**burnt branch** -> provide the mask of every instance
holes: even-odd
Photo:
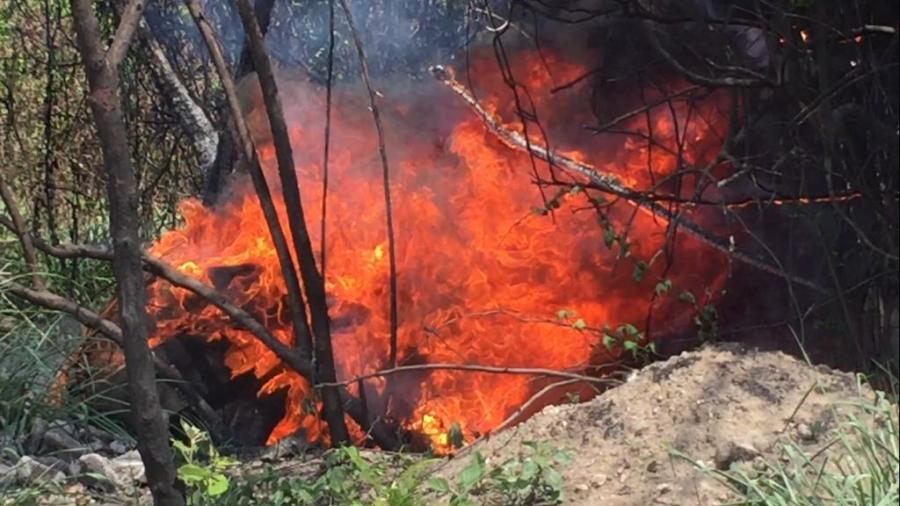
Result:
[[[527,139],[522,133],[507,129],[500,119],[488,112],[474,96],[461,83],[456,80],[452,70],[439,66],[435,66],[430,69],[435,78],[443,83],[465,101],[491,132],[506,145],[514,149],[527,152],[565,171],[578,179],[586,179],[599,190],[620,197],[639,210],[646,212],[684,230],[697,239],[739,261],[782,278],[787,281],[808,287],[820,292],[825,292],[818,284],[787,272],[782,268],[736,250],[733,244],[710,233],[678,213],[673,211],[654,200],[648,199],[644,193],[629,188],[614,175],[605,173],[590,165],[570,158]]]

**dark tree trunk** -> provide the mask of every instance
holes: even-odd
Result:
[[[238,10],[244,26],[254,65],[258,75],[276,150],[277,163],[294,247],[307,296],[315,345],[316,363],[316,382],[333,383],[336,379],[330,335],[330,325],[323,277],[317,268],[306,223],[294,166],[290,138],[270,61],[264,43],[264,37],[256,20],[256,15],[248,0],[237,0]],[[324,386],[321,391],[324,407],[324,414],[334,444],[349,443],[349,435],[345,424],[339,389],[334,386]]]
[[[138,448],[145,466],[147,480],[156,505],[184,505],[184,499],[176,488],[176,474],[168,439],[168,426],[162,411],[155,381],[155,370],[148,342],[148,321],[145,309],[147,296],[142,270],[137,188],[121,106],[117,68],[131,35],[125,23],[137,23],[143,6],[137,1],[137,15],[125,16],[107,55],[102,48],[98,23],[89,0],[71,0],[79,50],[83,59],[90,90],[89,100],[102,150],[106,174],[110,213],[110,228],[114,250],[113,268],[117,283],[117,291],[121,321],[123,326],[123,342],[133,424],[137,434]]]

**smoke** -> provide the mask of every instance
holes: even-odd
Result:
[[[406,1],[376,1],[347,0],[366,50],[371,72],[376,76],[404,73],[410,76],[421,76],[428,65],[450,59],[466,44],[467,16],[471,15],[467,2],[444,0]],[[330,29],[330,0],[299,1],[295,0],[275,0],[266,39],[270,54],[274,61],[283,67],[304,69],[313,79],[323,82],[326,74]],[[161,2],[148,4],[146,17],[156,36],[173,52],[188,50],[188,56],[205,61],[208,57],[195,27],[180,2]],[[237,62],[244,43],[244,31],[232,0],[207,0],[204,4],[205,13],[218,34],[226,57],[233,66]],[[357,56],[344,14],[338,0],[334,0],[335,66],[337,80],[356,80],[358,73]]]

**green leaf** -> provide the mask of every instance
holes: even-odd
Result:
[[[623,348],[627,351],[633,352],[637,350],[639,348],[638,344],[634,341],[625,341],[623,344]]]
[[[207,479],[210,474],[208,470],[198,465],[189,463],[179,467],[177,473],[180,479],[189,484],[198,483]]]
[[[451,489],[448,481],[441,477],[433,477],[428,479],[426,483],[427,487],[439,494],[445,494],[450,493]]]
[[[455,448],[461,448],[464,444],[464,435],[460,425],[455,421],[451,426],[448,432],[448,438],[451,445]]]
[[[574,322],[572,326],[576,329],[579,330],[584,330],[587,326],[587,325],[584,320],[579,318]]]
[[[606,349],[610,351],[616,346],[617,342],[616,338],[608,334],[603,334],[603,344]]]
[[[655,288],[655,293],[660,296],[670,291],[672,287],[672,282],[668,278],[663,281],[658,283]]]
[[[229,489],[229,480],[225,475],[219,474],[213,474],[207,482],[206,490],[207,494],[213,497],[224,494]]]
[[[484,460],[480,453],[475,453],[471,461],[461,472],[459,476],[459,486],[461,494],[466,494],[479,483],[484,476],[485,470]]]
[[[565,309],[562,309],[557,312],[557,319],[561,320],[565,320],[575,316],[577,314],[573,311]]]
[[[641,282],[643,279],[645,274],[648,269],[648,265],[643,261],[636,261],[634,269],[632,276],[635,282]]]
[[[636,337],[640,336],[640,331],[632,324],[627,323],[622,325],[617,330],[627,337]]]
[[[605,246],[610,250],[617,240],[617,236],[615,232],[611,227],[607,227],[604,231],[604,234],[603,238]]]

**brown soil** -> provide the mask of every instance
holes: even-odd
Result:
[[[735,346],[719,345],[681,354],[638,371],[624,384],[580,405],[550,406],[517,427],[492,437],[439,467],[435,472],[452,482],[476,451],[486,458],[488,467],[525,452],[524,442],[551,441],[556,447],[570,450],[572,462],[559,469],[565,477],[566,504],[583,505],[718,504],[728,500],[731,492],[724,485],[696,470],[692,464],[673,455],[675,451],[724,470],[733,465],[751,465],[755,458],[778,458],[778,451],[789,438],[814,452],[823,445],[823,432],[833,426],[836,403],[860,397],[873,398],[871,389],[858,387],[853,375],[811,366],[782,353],[747,351]]]

